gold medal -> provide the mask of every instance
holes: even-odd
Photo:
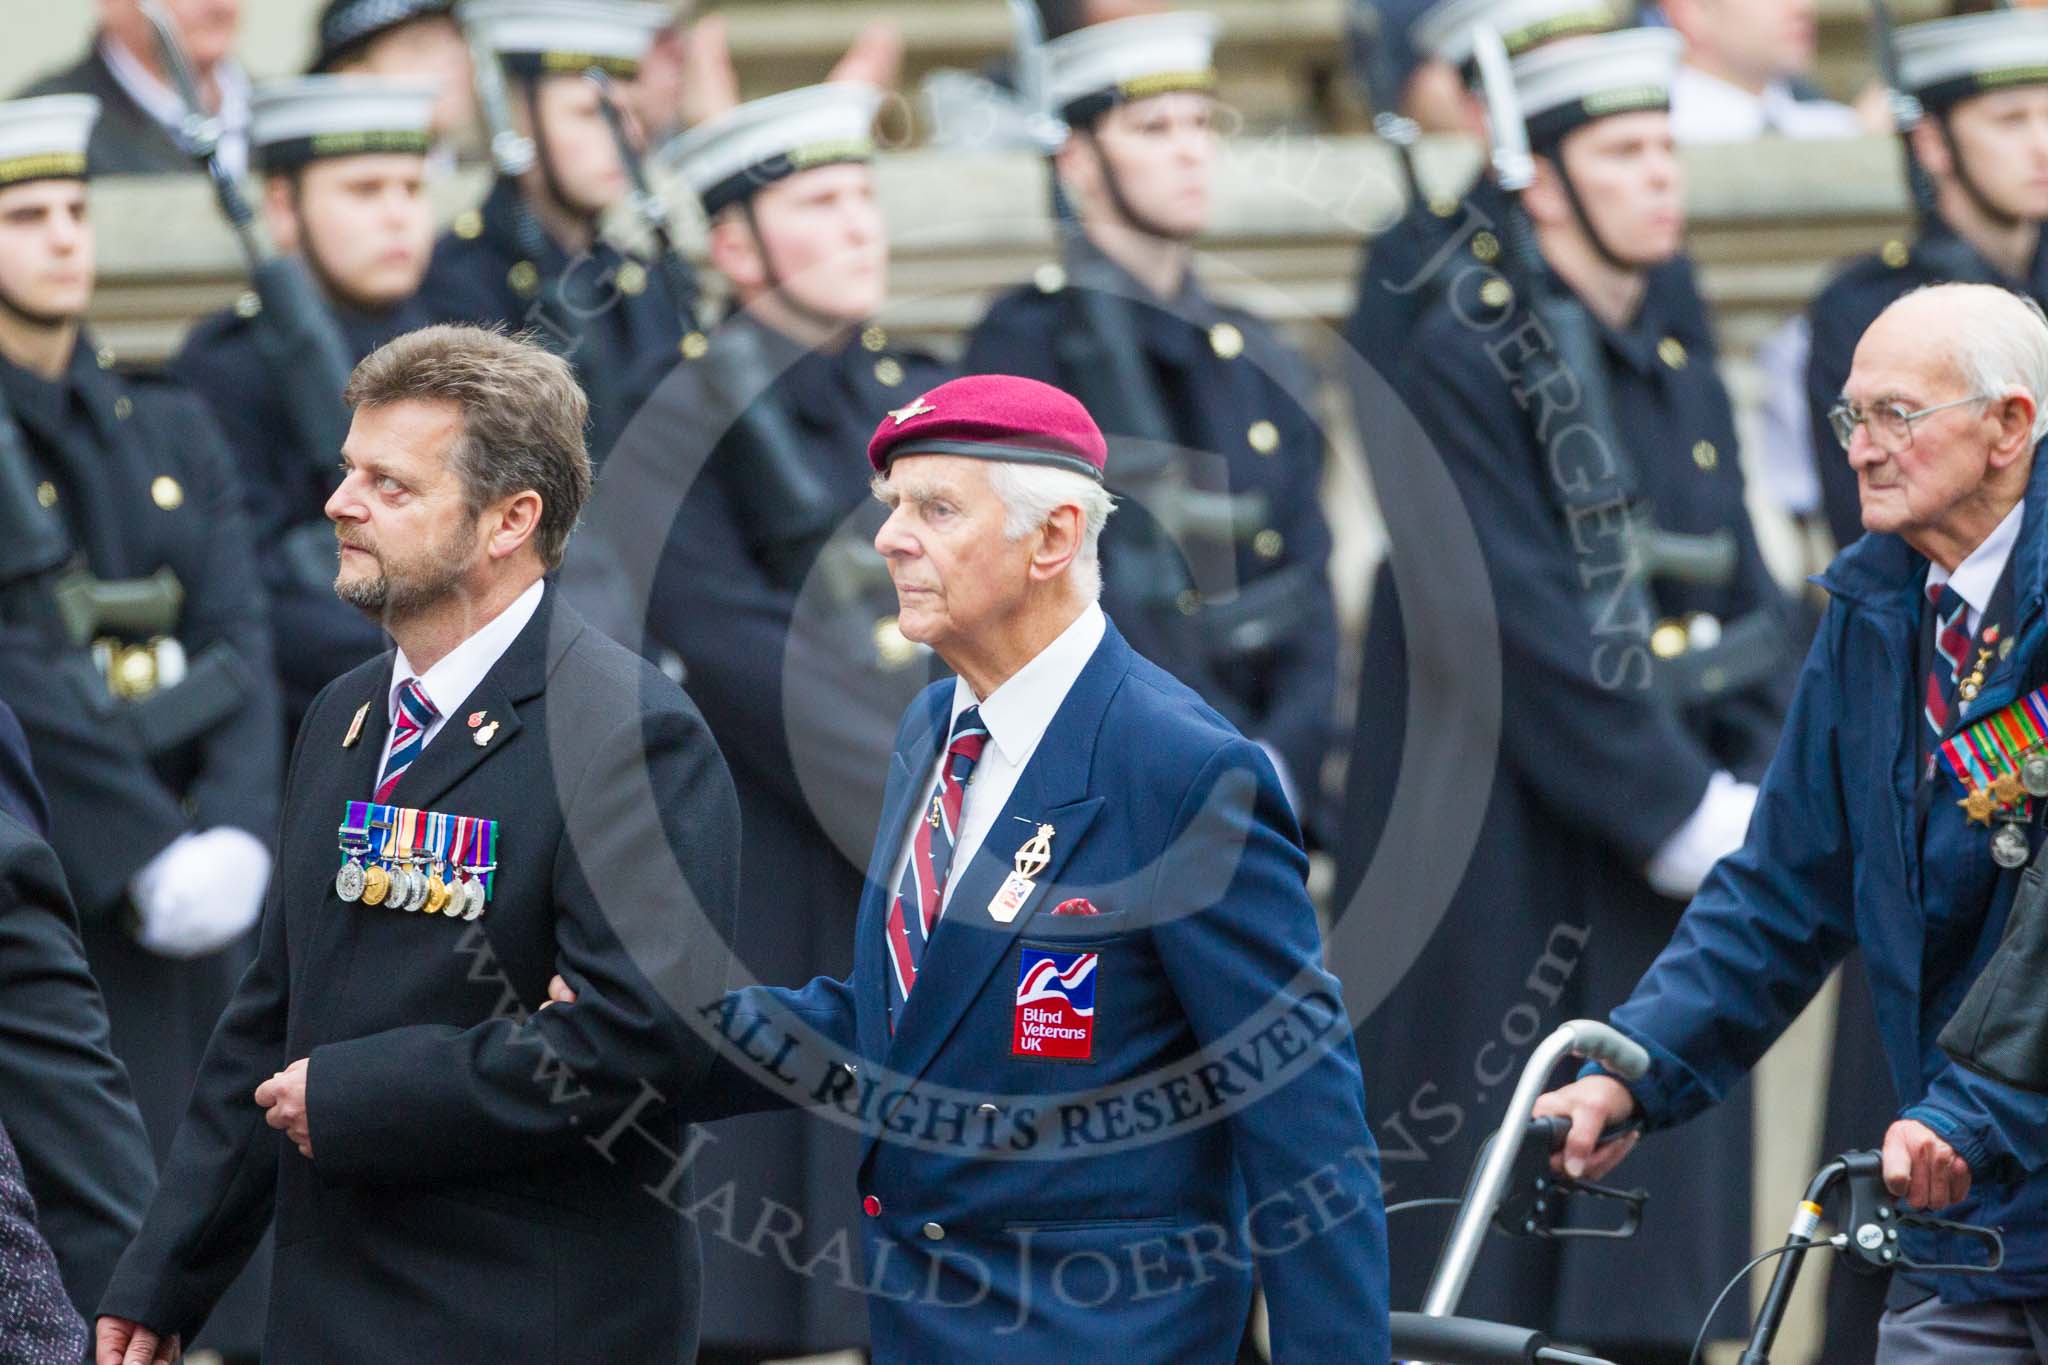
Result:
[[[373,864],[364,871],[364,885],[361,895],[362,902],[373,906],[382,904],[386,898],[391,886],[391,875],[382,864]]]

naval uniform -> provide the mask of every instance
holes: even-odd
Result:
[[[732,769],[741,805],[742,927],[734,952],[752,978],[779,983],[846,971],[851,965],[850,928],[898,715],[930,675],[930,655],[895,630],[896,598],[871,540],[884,514],[869,492],[871,472],[861,453],[878,420],[944,380],[947,371],[934,358],[897,346],[877,324],[856,329],[837,350],[808,350],[738,314],[712,335],[711,347],[731,346],[738,328],[760,347],[772,383],[763,398],[790,420],[804,466],[821,482],[841,521],[831,555],[860,566],[845,601],[830,570],[810,572],[799,587],[761,562],[745,535],[760,496],[736,442],[709,443],[724,424],[699,359],[668,364],[635,383],[650,390],[604,471],[570,556],[572,577],[598,552],[642,558],[624,631],[676,662]],[[843,1187],[856,1153],[852,1135],[832,1124],[787,1112],[748,1118],[718,1129],[696,1160],[701,1188],[733,1183],[744,1237],[766,1198],[799,1211],[805,1231],[796,1245],[814,1250],[851,1225]],[[747,1292],[711,1295],[705,1306],[705,1345],[788,1353],[859,1346],[866,1334],[863,1297],[823,1276],[801,1277],[769,1257],[712,1234],[705,1245],[707,1283],[747,1286]],[[815,568],[811,546],[797,568]]]
[[[600,239],[586,252],[573,257],[544,233],[543,258],[530,261],[520,247],[516,219],[520,191],[514,182],[500,177],[479,209],[462,214],[436,244],[417,303],[431,321],[501,326],[515,332],[542,327],[536,306],[542,291],[557,291],[578,327],[573,343],[541,334],[542,343],[564,348],[592,405],[588,443],[594,460],[601,463],[631,413],[631,393],[623,381],[660,357],[675,357],[684,333],[680,301],[673,297],[657,269]]]
[[[76,899],[88,958],[105,997],[115,1053],[126,1063],[159,1159],[165,1154],[197,1073],[202,1051],[249,957],[250,939],[201,958],[178,962],[143,950],[128,931],[130,880],[158,853],[186,831],[231,825],[269,844],[277,816],[284,743],[270,632],[235,473],[213,420],[198,399],[162,379],[124,376],[112,370],[113,357],[82,335],[63,375],[53,383],[0,360],[0,387],[26,438],[41,497],[62,512],[74,548],[101,580],[141,578],[169,567],[185,593],[175,635],[190,661],[220,646],[241,689],[232,715],[186,744],[151,758],[137,737],[71,676],[53,669],[45,648],[27,645],[0,651],[0,696],[18,711],[51,806],[50,836]],[[247,1350],[263,1279],[259,1267],[213,1324],[216,1345]]]
[[[333,531],[323,509],[339,479],[339,452],[308,451],[294,428],[285,391],[292,377],[279,375],[262,352],[257,330],[263,324],[239,305],[198,322],[171,366],[173,374],[207,401],[232,453],[241,483],[246,520],[254,537],[275,636],[290,643],[278,658],[288,735],[294,733],[313,696],[333,679],[383,650],[386,638],[380,626],[334,594],[335,554]],[[428,317],[416,301],[410,300],[377,314],[333,304],[329,311],[356,362],[393,338],[428,324]]]
[[[1191,276],[1173,300],[1155,301],[1134,278],[1113,269],[1129,309],[1161,405],[1174,423],[1174,440],[1193,456],[1184,460],[1191,484],[1214,491],[1265,498],[1264,520],[1255,526],[1233,526],[1231,545],[1183,544],[1197,583],[1253,584],[1281,573],[1299,577],[1282,625],[1252,649],[1219,654],[1195,617],[1190,630],[1148,602],[1123,600],[1111,565],[1134,520],[1151,510],[1125,503],[1104,529],[1105,606],[1129,634],[1134,647],[1186,682],[1248,735],[1280,755],[1306,824],[1315,824],[1321,771],[1334,731],[1336,626],[1327,570],[1331,539],[1319,502],[1325,439],[1313,405],[1313,381],[1305,364],[1261,319],[1210,300]],[[1026,376],[1074,391],[1077,378],[1063,371],[1054,341],[1075,318],[1063,283],[1055,290],[1025,287],[998,298],[969,341],[964,370]]]
[[[1564,515],[1549,491],[1546,452],[1490,354],[1525,316],[1481,270],[1467,269],[1422,323],[1395,389],[1378,388],[1375,402],[1407,401],[1426,440],[1371,443],[1396,559],[1443,583],[1451,575],[1435,561],[1455,540],[1429,518],[1404,519],[1395,493],[1447,468],[1485,567],[1469,590],[1491,595],[1481,611],[1426,591],[1397,596],[1391,571],[1381,567],[1370,613],[1339,858],[1338,913],[1386,915],[1383,902],[1351,904],[1376,861],[1429,857],[1426,847],[1379,846],[1392,821],[1397,781],[1439,769],[1456,736],[1410,732],[1407,717],[1418,696],[1448,705],[1447,725],[1480,726],[1491,703],[1470,684],[1469,652],[1500,650],[1499,751],[1479,757],[1477,770],[1436,773],[1441,792],[1476,818],[1478,845],[1455,866],[1448,910],[1403,978],[1350,987],[1380,1004],[1359,1033],[1374,1083],[1391,1199],[1456,1193],[1534,1037],[1618,999],[1664,944],[1684,905],[1652,890],[1642,869],[1693,814],[1717,769],[1753,780],[1771,755],[1781,711],[1777,688],[1760,685],[1683,708],[1596,674],[1618,656],[1602,655]],[[1644,1148],[1628,1174],[1654,1194],[1636,1242],[1497,1245],[1465,1297],[1463,1312],[1548,1326],[1567,1339],[1683,1346],[1724,1276],[1748,1255],[1748,1116],[1737,1102],[1711,1127],[1695,1127]],[[1703,612],[1728,622],[1778,600],[1747,521],[1732,412],[1682,266],[1654,270],[1640,314],[1626,328],[1597,327],[1617,431],[1631,436],[1640,489],[1665,531],[1734,534],[1739,569],[1723,587],[1652,582],[1655,611],[1670,619]],[[1418,1307],[1443,1234],[1442,1223],[1393,1221],[1394,1304]],[[1471,639],[1466,619],[1498,620],[1499,641]],[[1382,942],[1430,930],[1426,919],[1389,926]],[[1444,618],[1403,623],[1408,599]],[[1401,904],[1400,913],[1426,918],[1442,901]],[[1395,420],[1367,427],[1392,436]]]

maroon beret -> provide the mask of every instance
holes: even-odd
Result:
[[[985,373],[953,379],[885,415],[867,448],[872,466],[885,474],[894,458],[907,454],[947,454],[1068,469],[1101,482],[1107,455],[1103,434],[1080,402],[1062,390],[1029,378]]]

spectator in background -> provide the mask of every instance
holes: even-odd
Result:
[[[94,175],[167,174],[191,171],[195,166],[176,135],[186,108],[169,82],[154,33],[141,10],[141,0],[98,0],[100,24],[91,47],[74,65],[32,83],[22,95],[77,93],[94,95],[102,104],[88,153]],[[241,0],[160,0],[178,32],[204,105],[221,124],[220,156],[230,174],[242,175],[248,167],[249,80],[232,55],[240,20]]]
[[[483,150],[472,90],[472,73],[467,45],[452,15],[452,0],[328,0],[318,21],[317,50],[309,71],[316,74],[359,74],[430,83],[437,91],[431,126],[436,148],[434,161],[445,162]]]
[[[1808,81],[1817,50],[1816,0],[1665,0],[1663,11],[1670,25],[1685,41],[1682,64],[1672,91],[1672,133],[1681,144],[1744,141],[1773,134],[1796,138],[1850,137],[1882,129],[1864,124],[1855,108],[1819,97]]]

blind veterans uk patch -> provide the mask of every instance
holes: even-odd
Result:
[[[1020,974],[1014,1011],[1013,1056],[1066,1061],[1085,1061],[1091,1058],[1099,959],[1097,952],[1060,952],[1026,946],[1020,952]]]

